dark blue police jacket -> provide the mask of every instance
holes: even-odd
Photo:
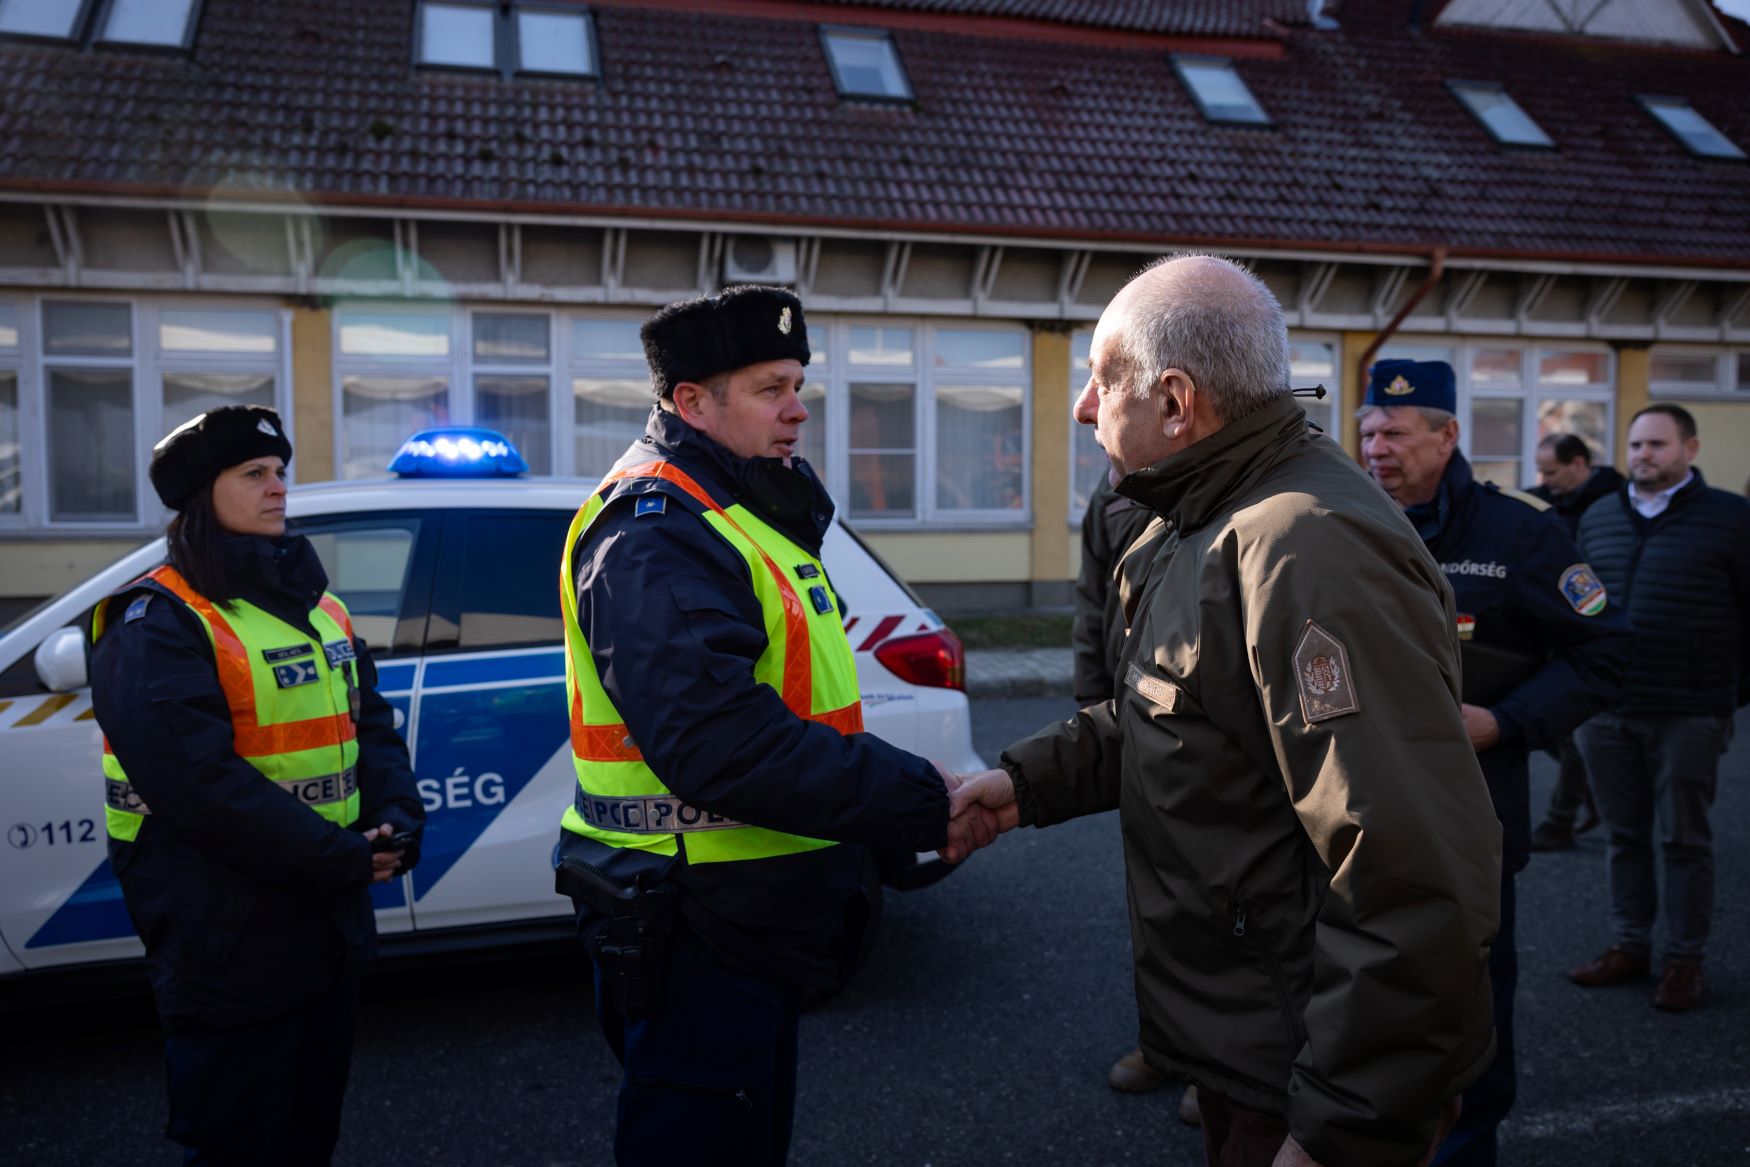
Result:
[[[1500,724],[1501,742],[1478,756],[1503,828],[1503,862],[1508,873],[1522,868],[1529,857],[1528,753],[1550,745],[1617,699],[1625,670],[1628,630],[1625,612],[1604,593],[1562,522],[1524,495],[1477,482],[1464,455],[1454,450],[1434,502],[1405,510],[1454,590],[1457,613],[1474,619],[1473,642],[1532,656],[1532,670],[1488,708]]]
[[[607,505],[573,551],[579,622],[605,690],[652,769],[675,796],[738,821],[813,838],[931,850],[946,842],[947,793],[932,764],[866,733],[847,735],[793,715],[773,688],[755,681],[753,667],[767,646],[764,615],[743,557],[699,518],[704,507],[674,484],[650,478],[616,483]],[[682,834],[676,859],[612,849],[562,828],[559,854],[577,856],[619,878],[666,874],[682,888],[682,919],[730,967],[809,987],[832,987],[848,972],[857,939],[865,856],[863,846],[845,845],[759,860],[689,865]],[[622,468],[665,458],[693,477],[721,505],[743,504],[817,556],[833,505],[806,462],[786,468],[780,459],[737,457],[671,413],[654,408],[645,434],[619,461]]]
[[[110,857],[132,920],[147,949],[147,971],[166,1026],[243,1024],[281,1014],[333,990],[338,980],[359,971],[375,952],[369,845],[360,832],[388,821],[399,830],[418,830],[425,820],[405,746],[393,726],[393,710],[377,691],[376,672],[368,648],[355,638],[361,704],[357,728],[360,817],[352,829],[341,828],[284,794],[234,751],[230,714],[207,634],[193,611],[161,594],[141,590],[145,605],[117,597],[91,657],[92,698],[97,721],[151,811],[134,843],[110,840]],[[306,538],[225,537],[223,546],[246,582],[240,596],[309,635],[317,636],[307,617],[327,587],[326,573]],[[418,859],[417,843],[405,857],[409,867]]]

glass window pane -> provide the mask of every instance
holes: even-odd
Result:
[[[1317,384],[1323,384],[1334,391],[1336,373],[1334,347],[1327,343],[1290,342],[1291,378],[1296,386],[1312,387]]]
[[[8,305],[0,305],[0,350],[16,349],[19,345],[18,311],[16,307]]]
[[[805,382],[798,395],[810,415],[799,431],[797,455],[809,463],[823,484],[828,483],[828,469],[826,449],[828,429],[828,403],[826,386],[818,383]]]
[[[974,387],[938,387],[936,407],[936,507],[941,510],[1019,510],[1024,502],[1023,416],[1026,392],[1019,387],[994,386]]]
[[[461,567],[458,648],[475,649],[561,643],[564,636],[559,592],[553,581],[553,566],[562,558],[570,517],[561,511],[544,514],[490,514],[470,516],[465,525],[465,546],[459,560]]]
[[[589,21],[583,14],[519,11],[517,15],[520,68],[524,71],[588,76],[594,73]]]
[[[1071,335],[1070,349],[1072,370],[1071,383],[1076,386],[1084,385],[1088,377],[1088,369],[1091,352],[1091,330],[1079,330]]]
[[[639,321],[621,320],[586,319],[574,321],[572,328],[572,359],[631,360],[644,362],[645,356],[639,335],[640,325]]]
[[[1607,354],[1587,352],[1547,352],[1540,355],[1539,370],[1539,383],[1567,385],[1590,384],[1599,385],[1608,384],[1609,359]]]
[[[1499,385],[1518,385],[1521,381],[1521,350],[1509,348],[1485,348],[1475,350],[1472,362],[1472,384]]]
[[[1176,58],[1174,64],[1185,84],[1192,92],[1205,116],[1208,120],[1259,124],[1268,123],[1269,119],[1229,61]]]
[[[655,400],[648,380],[575,378],[572,383],[574,396],[574,441],[575,473],[582,477],[595,478],[605,475],[613,465],[644,433]]]
[[[1095,440],[1093,426],[1074,423],[1071,434],[1072,470],[1071,521],[1079,521],[1086,511],[1090,499],[1099,482],[1107,476],[1109,463],[1104,451]]]
[[[911,366],[914,360],[912,330],[903,328],[854,327],[850,331],[849,361],[852,365]]]
[[[1698,155],[1711,157],[1744,158],[1745,152],[1723,134],[1684,99],[1670,98],[1640,97],[1643,106],[1669,129],[1689,150]]]
[[[546,363],[549,356],[549,319],[544,315],[516,315],[489,313],[480,313],[473,316],[473,353],[476,362]]]
[[[1607,464],[1611,437],[1608,431],[1608,405],[1600,401],[1575,401],[1547,400],[1538,404],[1538,440],[1553,433],[1573,434],[1583,439],[1590,447],[1594,465]]]
[[[410,561],[419,526],[418,519],[406,519],[382,528],[358,527],[327,531],[309,529],[294,519],[292,527],[308,538],[329,578],[329,588],[345,603],[356,632],[376,654],[387,654],[393,647],[395,628],[402,609]]]
[[[1554,145],[1552,141],[1514,99],[1498,86],[1453,83],[1451,87],[1453,93],[1484,125],[1497,141],[1508,144],[1546,146]]]
[[[849,455],[850,468],[851,517],[856,518],[909,518],[915,515],[914,456],[908,453],[853,453]]]
[[[494,31],[495,15],[494,9],[485,6],[426,2],[421,5],[422,31],[420,64],[490,69],[495,65]]]
[[[1683,383],[1711,387],[1717,383],[1718,371],[1718,358],[1710,354],[1660,352],[1656,351],[1650,355],[1649,379],[1653,382]]]
[[[1495,458],[1518,458],[1521,448],[1521,436],[1522,402],[1516,399],[1508,400],[1477,399],[1472,401],[1472,408],[1470,453],[1473,459]]]
[[[1750,352],[1739,354],[1737,360],[1737,369],[1736,386],[1739,391],[1750,390]]]
[[[347,355],[407,357],[448,357],[450,350],[449,317],[441,314],[386,313],[344,308],[339,315],[339,345],[341,353]]]
[[[194,0],[112,0],[109,16],[101,36],[102,41],[169,46],[183,45]]]
[[[159,314],[159,344],[162,351],[189,352],[272,354],[278,349],[274,314],[266,311],[194,310],[164,309]]]
[[[850,386],[850,425],[849,447],[853,450],[913,450],[915,443],[915,422],[913,406],[913,386],[907,383],[863,383]]]
[[[0,32],[61,38],[70,38],[74,21],[79,14],[79,5],[68,0],[0,0]]]
[[[864,33],[845,31],[830,31],[824,36],[841,95],[908,98],[911,94],[893,45],[885,33]]]
[[[1529,484],[1521,481],[1518,460],[1491,460],[1487,461],[1472,461],[1473,476],[1479,481],[1490,482],[1504,489],[1522,489]]]
[[[18,376],[15,370],[0,370],[0,514],[16,514],[20,512],[22,501],[21,452],[19,419]]]
[[[547,376],[482,374],[475,377],[476,417],[477,424],[499,431],[509,438],[526,460],[531,474],[546,475],[552,472],[549,380]]]
[[[274,407],[274,378],[268,374],[165,373],[163,380],[164,399],[162,423],[165,434],[206,411],[225,405],[242,404]]]
[[[69,355],[125,357],[132,354],[131,309],[128,304],[63,301],[45,301],[43,305],[43,352],[52,355]]]
[[[131,370],[88,370],[52,369],[48,371],[49,507],[51,520],[102,520],[135,522],[135,444]]]
[[[342,377],[341,473],[342,478],[382,477],[392,456],[406,438],[416,431],[446,423],[450,420],[446,377],[353,375]]]
[[[1024,364],[1024,334],[1006,331],[938,329],[935,335],[935,366],[944,368],[1021,369]]]

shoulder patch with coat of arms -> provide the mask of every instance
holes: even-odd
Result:
[[[1593,616],[1603,611],[1607,605],[1607,594],[1603,584],[1587,564],[1581,563],[1570,566],[1565,570],[1560,578],[1559,586],[1563,597],[1577,613],[1586,616]]]
[[[1293,655],[1293,666],[1304,718],[1308,725],[1336,717],[1359,712],[1361,708],[1345,645],[1309,618]]]

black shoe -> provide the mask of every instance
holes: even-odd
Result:
[[[1546,821],[1533,830],[1530,837],[1529,847],[1532,852],[1549,852],[1570,850],[1575,847],[1575,833],[1572,828],[1558,826]]]

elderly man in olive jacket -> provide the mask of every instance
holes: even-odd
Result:
[[[1210,1164],[1419,1164],[1456,1113],[1456,1097],[1488,1065],[1493,1049],[1487,956],[1497,924],[1501,832],[1460,714],[1458,646],[1451,589],[1399,509],[1336,444],[1310,430],[1289,392],[1286,330],[1277,301],[1259,281],[1222,259],[1191,255],[1152,266],[1123,289],[1100,319],[1076,419],[1095,426],[1120,492],[1155,511],[1153,562],[1122,583],[1130,628],[1115,698],[1008,748],[1000,768],[974,776],[953,796],[956,810],[979,803],[996,811],[1001,825],[1045,825],[1118,806],[1124,836],[1143,1053],[1150,1064],[1198,1084]]]

